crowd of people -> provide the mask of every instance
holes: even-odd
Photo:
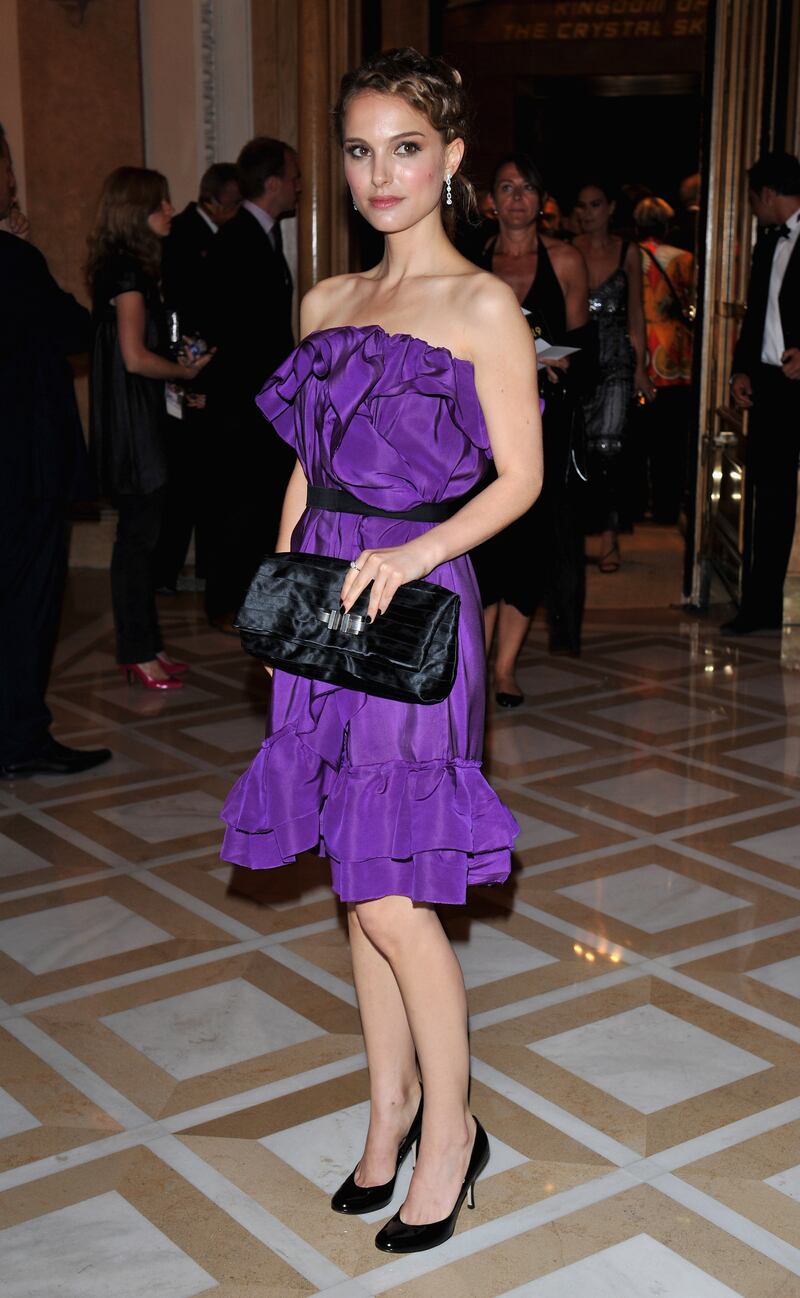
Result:
[[[141,168],[119,168],[104,184],[87,270],[95,328],[91,440],[101,492],[118,508],[118,528],[110,571],[119,660],[130,681],[158,690],[180,690],[186,667],[163,653],[155,594],[176,595],[193,531],[197,574],[204,579],[207,620],[222,633],[235,634],[234,617],[261,557],[273,546],[293,456],[263,421],[253,399],[292,347],[292,279],[282,250],[281,221],[293,215],[300,191],[299,161],[289,145],[261,136],[244,146],[235,164],[216,164],[202,177],[198,199],[175,217],[165,177]],[[585,533],[600,533],[598,570],[607,575],[620,569],[619,535],[652,508],[655,521],[676,523],[684,495],[689,429],[688,393],[694,284],[692,253],[668,242],[675,214],[666,202],[637,187],[632,230],[615,229],[616,197],[605,180],[587,180],[578,187],[573,213],[565,221],[532,157],[516,152],[497,162],[482,225],[468,224],[455,238],[472,260],[511,287],[542,350],[546,475],[544,493],[528,513],[473,554],[484,604],[487,650],[495,645],[495,697],[502,707],[523,702],[514,669],[537,605],[546,607],[552,653],[580,654],[585,582]]]
[[[690,394],[695,275],[694,247],[699,177],[690,177],[682,187],[684,218],[679,221],[672,206],[640,185],[623,186],[618,195],[605,179],[587,178],[576,187],[573,207],[565,217],[531,156],[520,152],[501,159],[481,203],[482,223],[462,230],[462,251],[511,286],[538,342],[544,409],[545,482],[541,495],[528,513],[473,554],[485,611],[487,651],[494,644],[495,699],[502,707],[518,707],[523,700],[514,669],[537,605],[544,605],[548,619],[550,652],[579,655],[585,589],[585,535],[600,535],[597,571],[610,575],[621,568],[619,536],[648,515],[657,523],[676,524],[685,501],[690,425]]]
[[[67,355],[90,347],[92,355],[92,450],[100,489],[119,511],[111,578],[119,664],[130,680],[156,690],[179,690],[186,667],[163,652],[155,584],[173,577],[186,534],[176,511],[200,524],[210,618],[223,630],[265,550],[339,561],[338,596],[344,615],[360,605],[368,629],[399,599],[401,629],[425,663],[425,616],[404,598],[425,578],[458,596],[457,651],[449,693],[429,706],[376,689],[367,672],[345,689],[322,673],[273,672],[268,736],[222,806],[224,860],[256,870],[290,865],[304,852],[324,853],[345,912],[369,1073],[370,1118],[363,1156],[332,1197],[332,1210],[360,1215],[389,1205],[400,1165],[415,1145],[417,1158],[405,1202],[374,1237],[377,1249],[400,1255],[446,1243],[490,1158],[489,1138],[470,1108],[468,1016],[463,974],[436,907],[465,903],[468,886],[505,883],[519,826],[482,773],[487,637],[498,635],[496,690],[507,707],[521,701],[513,667],[537,598],[548,607],[553,649],[580,650],[584,516],[600,534],[600,571],[618,570],[618,537],[632,514],[622,467],[637,391],[647,405],[689,379],[691,257],[669,242],[670,211],[663,199],[639,192],[634,213],[640,239],[614,227],[615,197],[601,178],[577,188],[578,233],[559,241],[557,212],[540,222],[547,194],[534,160],[519,152],[501,159],[492,180],[490,220],[467,260],[450,237],[475,200],[462,168],[470,122],[461,76],[448,64],[408,49],[378,54],[344,77],[333,116],[351,203],[384,242],[375,266],[320,282],[303,299],[298,348],[291,334],[292,281],[282,250],[280,222],[294,211],[300,188],[299,159],[286,143],[260,138],[244,146],[235,168],[207,175],[197,204],[175,227],[167,180],[150,169],[119,167],[104,184],[86,267],[93,317],[57,286],[40,254],[18,234],[0,232],[0,267],[8,306],[0,317],[0,385],[8,417],[0,467],[0,774],[85,770],[110,756],[68,749],[51,738],[44,696],[63,576],[65,506],[91,490]],[[780,409],[799,392],[800,163],[767,159],[750,170],[751,204],[770,234],[756,250],[751,297],[732,381],[735,401],[759,409],[755,554],[775,591],[776,566],[793,518],[799,422],[794,419],[781,457],[769,456],[769,433],[784,433]],[[0,220],[12,212],[13,172],[1,132]],[[334,656],[328,608],[319,611],[315,651]],[[190,454],[206,458],[198,495],[180,468]],[[657,506],[671,517],[680,502],[680,472]],[[741,616],[756,620],[778,616],[773,606],[744,604]],[[174,557],[157,575],[158,550]]]
[[[176,596],[192,538],[208,621],[221,632],[235,636],[234,618],[261,556],[273,548],[293,456],[255,407],[258,390],[293,348],[293,281],[282,248],[281,221],[294,216],[301,187],[298,155],[288,143],[260,136],[245,145],[235,163],[214,163],[201,178],[197,200],[175,215],[166,177],[142,167],[120,167],[103,185],[85,271],[92,304],[91,323],[70,298],[72,321],[83,331],[69,346],[92,349],[90,472],[83,462],[71,494],[108,498],[118,512],[110,575],[118,661],[129,682],[162,691],[180,690],[188,667],[164,653],[156,596]],[[499,159],[475,220],[457,225],[452,236],[464,255],[511,287],[536,340],[542,398],[546,472],[542,495],[525,515],[472,554],[484,607],[486,649],[493,652],[495,699],[509,709],[523,702],[515,667],[537,607],[546,610],[550,652],[579,655],[586,580],[585,535],[600,535],[593,561],[602,575],[621,568],[619,536],[648,515],[656,524],[675,525],[687,500],[699,175],[681,184],[679,213],[641,184],[613,189],[604,178],[587,178],[575,187],[573,203],[562,210],[532,157],[519,151]],[[4,142],[10,198],[2,229],[24,244],[30,226],[16,204],[8,143]]]

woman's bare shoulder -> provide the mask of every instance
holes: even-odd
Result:
[[[503,339],[513,346],[515,337],[521,339],[530,336],[520,305],[512,289],[503,281],[489,272],[477,270],[473,276],[463,278],[470,281],[463,285],[459,308],[460,326],[464,339],[464,346],[472,359],[476,359],[487,351],[487,341]]]
[[[337,324],[347,317],[349,309],[357,295],[359,286],[363,284],[365,278],[362,274],[347,273],[321,280],[304,295],[301,305],[301,329],[304,334]]]
[[[553,264],[559,263],[565,267],[575,267],[583,264],[583,256],[579,249],[566,240],[547,236],[540,236]]]
[[[505,315],[511,310],[519,311],[519,306],[515,294],[504,281],[491,272],[475,267],[470,263],[470,270],[457,277],[455,291],[459,310],[463,311],[466,318],[487,322],[493,317]]]

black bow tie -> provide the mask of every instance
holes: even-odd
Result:
[[[790,238],[791,232],[787,224],[783,223],[772,227],[774,237],[778,240],[785,238]]]

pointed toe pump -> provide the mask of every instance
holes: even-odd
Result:
[[[416,1145],[418,1153],[423,1111],[423,1098],[421,1097],[416,1115],[406,1135],[399,1145],[395,1173],[389,1182],[374,1186],[360,1186],[355,1182],[356,1167],[331,1198],[331,1206],[334,1211],[345,1214],[364,1214],[384,1207],[390,1203],[394,1192],[397,1175],[411,1148]]]
[[[375,1240],[376,1247],[382,1251],[393,1253],[412,1253],[434,1248],[446,1242],[453,1234],[465,1198],[471,1210],[475,1205],[474,1189],[476,1180],[485,1168],[489,1159],[489,1142],[485,1131],[476,1118],[476,1132],[472,1152],[465,1177],[452,1211],[448,1217],[437,1222],[414,1225],[403,1223],[399,1212],[380,1230]]]

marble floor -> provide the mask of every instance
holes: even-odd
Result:
[[[467,910],[443,916],[464,969],[470,1005],[474,1108],[491,1134],[492,1160],[452,1241],[434,1252],[393,1260],[373,1249],[375,1226],[401,1203],[411,1170],[404,1169],[391,1210],[352,1220],[331,1214],[327,1197],[356,1161],[367,1121],[367,1081],[341,913],[315,857],[266,876],[233,871],[218,860],[220,801],[263,737],[266,679],[232,641],[208,629],[194,593],[161,603],[169,650],[192,663],[188,688],[167,698],[128,688],[115,672],[104,573],[73,573],[50,698],[59,737],[80,746],[109,745],[114,761],[82,778],[41,777],[0,786],[0,1289],[4,1298],[311,1298],[578,1298],[796,1298],[800,1293],[800,633],[723,641],[712,624],[667,608],[613,607],[613,578],[591,599],[582,659],[548,658],[542,629],[534,627],[521,671],[527,702],[517,713],[490,713],[486,771],[521,823],[513,875],[504,887],[475,891]]]

